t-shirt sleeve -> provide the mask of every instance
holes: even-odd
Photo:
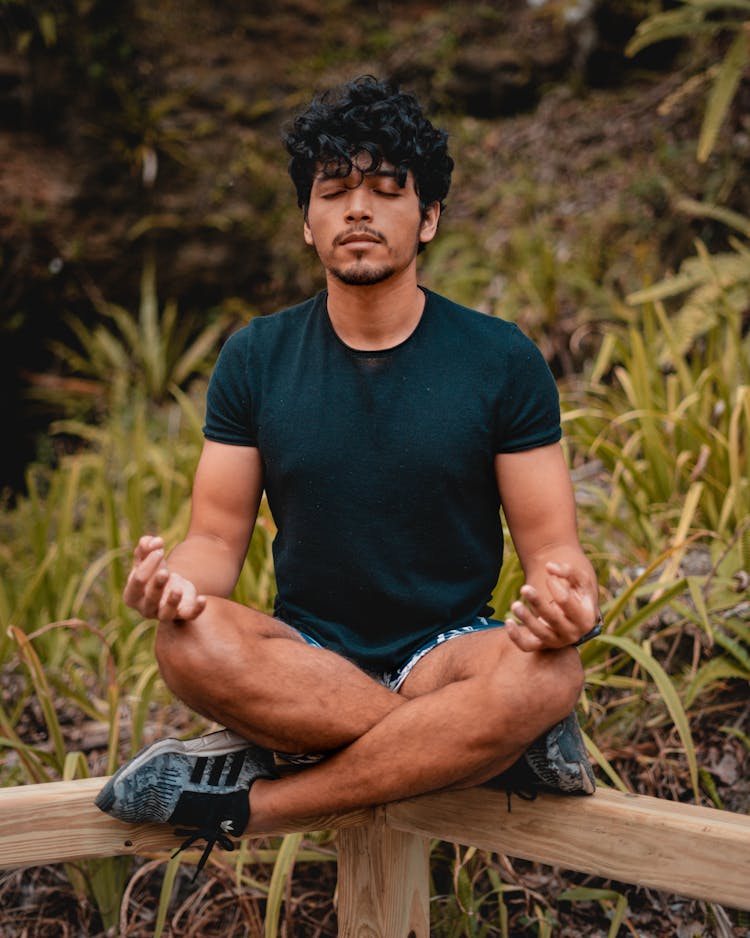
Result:
[[[206,405],[206,420],[203,430],[206,439],[222,443],[257,447],[257,435],[252,416],[251,388],[248,364],[249,350],[249,333],[244,329],[231,336],[222,349],[209,382]]]
[[[506,388],[497,414],[495,452],[500,453],[518,452],[558,442],[561,437],[561,428],[559,394],[553,375],[537,346],[514,325],[510,353],[507,360]]]

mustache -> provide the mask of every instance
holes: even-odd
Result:
[[[388,242],[383,234],[377,230],[366,225],[358,225],[341,232],[334,237],[333,242],[333,246],[338,246],[346,239],[350,238],[355,235],[364,234],[369,236],[384,244]]]

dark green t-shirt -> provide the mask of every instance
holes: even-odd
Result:
[[[233,335],[223,348],[209,385],[205,437],[222,443],[260,448],[266,493],[278,530],[273,549],[278,592],[274,614],[371,671],[391,671],[431,636],[493,612],[487,605],[502,563],[502,535],[493,456],[550,444],[560,439],[559,401],[555,383],[538,349],[515,325],[465,308],[429,291],[423,315],[411,337],[393,349],[377,351],[353,351],[336,336],[328,317],[325,292],[289,310],[256,319]]]

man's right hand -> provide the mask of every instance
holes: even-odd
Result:
[[[156,618],[162,621],[189,620],[197,617],[206,606],[206,597],[198,593],[193,583],[177,573],[169,570],[165,559],[163,538],[146,535],[139,540],[134,552],[134,561],[123,592],[124,603],[137,610],[144,618]]]

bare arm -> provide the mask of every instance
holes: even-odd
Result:
[[[577,532],[575,504],[571,481],[559,443],[519,453],[499,454],[494,462],[505,518],[527,580],[521,591],[521,599],[510,607],[514,617],[507,621],[510,638],[525,651],[562,647],[574,643],[594,627],[598,616],[598,588],[595,574],[579,543]]]
[[[124,592],[124,601],[145,616],[166,619],[193,619],[205,608],[205,594],[227,596],[236,584],[254,527],[263,486],[261,458],[257,449],[206,441],[194,481],[191,521],[185,538],[165,559],[163,539],[144,535],[136,546],[133,565]]]

